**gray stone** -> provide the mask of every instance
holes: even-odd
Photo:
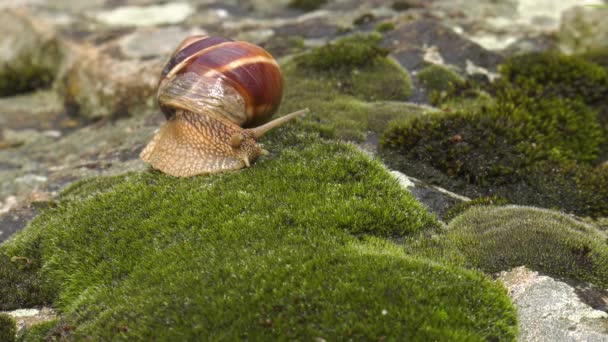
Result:
[[[577,293],[577,289],[571,285],[537,273],[524,267],[519,267],[507,272],[502,272],[499,278],[509,290],[509,294],[517,308],[520,334],[519,339],[523,341],[545,341],[549,342],[560,341],[608,341],[608,314],[604,311],[595,309],[581,299]],[[603,289],[595,289],[599,292],[606,294]]]
[[[502,60],[501,56],[485,49],[479,45],[467,39],[435,20],[424,19],[406,23],[389,32],[384,36],[383,45],[392,49],[391,55],[411,72],[430,63],[455,65],[462,70],[466,69],[468,61],[491,71],[495,71],[497,66]],[[408,52],[403,55],[402,51]]]
[[[183,22],[189,16],[194,12],[194,8],[190,4],[183,2],[174,2],[160,5],[140,6],[128,6],[120,7],[109,10],[96,12],[92,16],[99,21],[105,24],[113,26],[152,26],[168,24],[175,24]]]
[[[66,104],[74,112],[85,118],[108,117],[117,117],[138,114],[155,107],[154,97],[157,83],[165,58],[146,59],[127,58],[115,52],[121,50],[117,43],[113,41],[106,44],[94,47],[82,46],[73,46],[70,50],[72,63],[61,76],[57,87]]]
[[[22,87],[27,87],[29,83],[50,84],[56,73],[62,60],[61,50],[55,35],[53,28],[29,16],[28,12],[24,10],[6,9],[0,11],[0,50],[0,73],[2,77],[0,83],[23,77],[13,89],[9,89],[10,85],[4,85],[4,89],[0,89],[0,94],[18,93]]]
[[[405,188],[420,202],[431,212],[436,214],[439,219],[443,219],[443,217],[449,208],[458,203],[471,200],[464,196],[459,195],[442,188],[428,184],[415,178],[406,175],[398,171],[390,171],[399,181],[401,185]]]

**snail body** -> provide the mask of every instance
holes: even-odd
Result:
[[[158,103],[167,121],[140,154],[141,159],[167,174],[182,177],[240,169],[247,166],[261,155],[268,153],[255,141],[264,133],[306,112],[306,110],[296,112],[254,128],[247,128],[267,121],[277,110],[281,101],[283,89],[283,79],[278,65],[272,56],[262,48],[252,44],[218,37],[193,36],[187,38],[180,44],[163,69],[157,92]]]

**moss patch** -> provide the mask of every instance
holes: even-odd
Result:
[[[532,269],[554,276],[590,282],[602,287],[608,286],[608,247],[605,234],[591,226],[575,220],[558,212],[527,207],[473,207],[451,221],[445,234],[436,237],[435,253],[450,257],[451,260],[458,260],[455,254],[460,255],[464,264],[470,267],[479,268],[489,273],[493,273],[524,265]]]
[[[598,119],[597,112],[585,104],[575,96],[571,99],[546,96],[542,97],[526,94],[515,84],[504,84],[498,97],[494,99],[470,102],[466,100],[446,103],[442,112],[397,122],[390,126],[383,136],[382,143],[385,159],[390,165],[416,177],[437,182],[451,190],[465,193],[470,196],[488,196],[497,194],[507,198],[513,203],[538,205],[546,207],[557,207],[582,215],[600,216],[608,214],[608,205],[604,199],[608,197],[608,189],[605,185],[606,171],[593,167],[606,152],[607,136]],[[592,177],[582,176],[590,169]],[[456,112],[451,107],[452,103],[457,103]]]
[[[595,118],[595,113],[581,103],[556,99],[538,100],[521,98],[514,102],[501,101],[491,107],[485,107],[471,113],[464,112],[442,113],[418,117],[414,119],[393,124],[384,135],[382,144],[387,147],[398,150],[408,158],[427,162],[451,176],[462,176],[479,185],[502,183],[524,175],[535,163],[546,160],[556,162],[571,160],[587,162],[596,160],[603,137],[601,129]]]
[[[504,79],[519,88],[524,90],[528,95],[544,97],[551,96],[575,99],[579,99],[588,104],[593,105],[599,102],[605,102],[608,95],[608,72],[598,65],[589,62],[582,58],[574,56],[567,56],[555,53],[532,53],[511,58],[500,67],[500,72]]]
[[[417,78],[420,83],[431,92],[446,92],[455,86],[462,86],[465,81],[463,78],[453,71],[444,66],[434,64],[424,68],[417,73]]]
[[[13,317],[9,315],[4,313],[0,313],[0,341],[12,342],[15,341],[16,333],[16,323]]]
[[[450,208],[448,210],[444,216],[445,221],[450,221],[454,218],[458,216],[468,209],[472,207],[483,206],[490,206],[505,205],[510,203],[506,198],[494,195],[496,196],[483,197],[479,197],[469,201],[461,202],[456,204]]]
[[[7,65],[0,66],[0,96],[9,96],[35,90],[41,88],[49,87],[54,80],[57,71],[56,66],[48,60],[38,61],[37,58],[30,56],[23,56],[16,58],[17,62]]]
[[[378,49],[379,35],[366,36],[355,35],[321,47],[282,63],[282,68],[287,85],[281,110],[287,112],[306,107],[311,109],[307,123],[315,131],[321,131],[324,137],[337,138],[356,141],[364,141],[369,132],[380,133],[389,121],[395,118],[401,118],[419,114],[425,110],[419,107],[393,102],[369,102],[373,101],[404,101],[411,95],[411,81],[408,73],[390,58],[385,57],[385,52]]]
[[[319,8],[326,3],[327,3],[327,0],[291,0],[288,6],[292,8],[304,10],[309,11],[315,10]]]
[[[49,209],[1,249],[8,255],[34,253],[29,247],[37,243],[42,262],[39,274],[56,293],[55,305],[63,312],[65,324],[74,327],[67,338],[194,339],[310,339],[318,337],[329,339],[368,339],[393,338],[469,340],[513,340],[516,315],[503,289],[479,274],[406,256],[400,248],[379,237],[404,237],[439,225],[385,169],[348,144],[326,142],[301,130],[296,124],[277,130],[266,139],[270,149],[282,152],[256,162],[255,167],[239,172],[177,180],[155,172],[132,174],[75,185],[65,192],[56,209]]]
[[[19,342],[35,342],[42,341],[53,340],[53,338],[61,338],[61,332],[56,331],[57,321],[53,320],[34,325],[26,329],[24,333],[19,336]]]

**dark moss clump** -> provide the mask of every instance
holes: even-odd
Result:
[[[395,24],[392,22],[384,22],[379,24],[375,27],[375,29],[376,31],[382,33],[390,31],[395,29]]]
[[[391,8],[397,11],[404,11],[413,8],[420,7],[420,4],[417,3],[411,0],[397,0],[392,2]]]
[[[528,95],[544,97],[551,96],[581,100],[590,105],[594,105],[600,102],[604,103],[608,97],[608,72],[598,65],[589,62],[582,58],[574,56],[567,56],[555,53],[548,53],[533,53],[514,57],[506,61],[500,68],[500,72],[504,79],[512,85],[521,89]]]
[[[557,212],[526,207],[473,207],[450,222],[446,235],[438,237],[445,249],[453,249],[464,256],[465,264],[471,267],[480,268],[486,272],[493,273],[524,265],[532,269],[554,276],[590,282],[602,287],[608,286],[608,247],[605,236],[592,226],[580,222]]]
[[[26,329],[24,333],[19,335],[19,342],[35,342],[52,340],[59,339],[62,334],[58,331],[57,326],[58,324],[56,320],[48,321],[34,325]]]
[[[536,101],[522,98],[519,103],[507,102],[499,102],[491,107],[486,107],[477,112],[469,113],[458,112],[419,117],[410,121],[393,124],[384,135],[382,142],[383,146],[400,151],[409,159],[420,160],[430,164],[451,176],[465,177],[473,183],[479,185],[504,183],[525,175],[538,161],[546,161],[563,162],[569,160],[588,162],[596,160],[599,145],[602,141],[602,132],[595,118],[595,113],[579,102],[554,99]]]
[[[318,48],[307,54],[296,57],[295,60],[298,67],[320,72],[333,71],[371,66],[374,62],[387,56],[389,51],[378,46],[382,38],[379,34],[372,34],[368,35],[356,34]]]
[[[478,273],[439,265],[405,255],[402,249],[384,238],[406,236],[438,227],[438,223],[383,167],[348,144],[326,142],[301,130],[295,123],[270,134],[265,141],[281,153],[258,161],[255,166],[243,171],[212,176],[177,179],[154,172],[131,174],[90,185],[75,185],[55,208],[47,210],[0,250],[25,256],[31,241],[41,241],[36,250],[42,257],[41,275],[58,295],[54,305],[63,313],[62,322],[71,328],[66,339],[195,340],[199,339],[306,340],[321,337],[330,340],[348,339],[511,340],[515,337],[515,312],[503,288]]]
[[[510,100],[500,99],[495,104],[478,108],[471,112],[452,112],[418,117],[412,120],[393,124],[384,134],[381,142],[388,162],[399,168],[407,164],[415,165],[422,164],[429,165],[444,175],[438,180],[450,188],[459,183],[457,190],[476,196],[498,194],[515,203],[557,207],[583,215],[600,216],[606,211],[604,203],[608,195],[602,170],[595,172],[596,177],[585,177],[582,171],[575,172],[581,176],[572,180],[566,168],[572,165],[583,168],[588,167],[597,160],[605,137],[596,119],[595,112],[580,102],[560,99],[536,99],[519,96]],[[405,171],[428,180],[428,175],[415,174],[424,168],[413,166]],[[570,185],[559,191],[555,191],[563,184]],[[556,172],[560,177],[553,177]]]
[[[35,90],[40,88],[44,88],[50,86],[54,79],[56,71],[45,65],[28,64],[26,65],[7,65],[0,68],[0,96],[9,96]]]
[[[463,97],[465,96],[464,92],[469,90],[470,86],[460,75],[444,66],[434,64],[420,70],[416,75],[418,81],[428,92],[430,94],[431,102],[436,105],[446,101],[450,98],[457,97]]]
[[[597,49],[586,52],[580,55],[580,57],[592,63],[594,63],[601,66],[608,72],[608,48],[605,48],[601,49]]]
[[[16,333],[16,323],[13,317],[9,315],[4,313],[0,313],[0,341],[12,342],[15,341]]]
[[[494,196],[483,197],[479,197],[474,199],[470,201],[462,202],[456,204],[450,208],[448,210],[444,216],[445,221],[450,221],[468,209],[472,207],[483,206],[492,206],[505,205],[510,203],[507,199],[499,196],[494,195]]]
[[[292,8],[308,11],[316,10],[326,3],[327,3],[327,0],[291,0],[288,5],[291,9]]]
[[[26,307],[31,307],[43,305],[49,303],[52,298],[50,291],[45,290],[41,280],[38,275],[41,261],[36,242],[33,240],[28,249],[22,253],[11,253],[8,255],[6,250],[0,250],[0,310],[11,310]]]
[[[353,24],[358,26],[366,24],[371,22],[375,20],[377,18],[371,13],[365,13],[361,15],[353,20]]]

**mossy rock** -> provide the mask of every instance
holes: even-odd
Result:
[[[9,96],[27,92],[42,88],[49,87],[53,82],[57,74],[60,56],[55,40],[46,44],[47,46],[40,47],[41,51],[36,53],[30,52],[16,58],[12,63],[8,64],[0,65],[0,96]],[[43,55],[43,57],[37,54]]]
[[[377,25],[376,24],[375,30],[378,32],[382,33],[394,30],[396,26],[395,23],[388,21],[387,22],[383,22]]]
[[[434,64],[421,69],[416,75],[418,80],[429,92],[446,92],[452,88],[452,87],[464,85],[465,81],[460,75],[446,67],[441,65]]]
[[[608,285],[608,251],[607,236],[592,226],[558,212],[530,207],[504,206],[502,207],[472,207],[451,221],[445,235],[438,238],[445,249],[452,249],[464,256],[465,264],[471,267],[479,268],[488,273],[493,273],[506,270],[523,265],[540,272],[553,276],[590,282],[604,288]]]
[[[454,218],[458,216],[468,209],[472,207],[481,206],[491,206],[506,205],[510,203],[507,199],[499,196],[494,195],[494,196],[479,197],[468,201],[460,202],[450,207],[444,216],[444,219],[449,222]]]
[[[17,329],[16,327],[16,323],[15,319],[11,316],[5,313],[0,313],[0,341],[12,342],[15,341]]]
[[[441,265],[405,255],[402,249],[385,238],[402,237],[438,227],[438,222],[398,184],[386,169],[349,144],[327,142],[305,132],[296,124],[281,128],[264,141],[281,152],[257,161],[254,167],[238,172],[184,179],[168,177],[157,172],[133,173],[111,178],[93,179],[73,186],[64,193],[57,207],[45,210],[32,224],[0,248],[7,256],[20,255],[41,260],[38,275],[55,294],[54,304],[63,314],[61,323],[71,327],[67,339],[245,339],[260,340],[293,339],[365,339],[396,338],[446,340],[513,340],[515,336],[515,312],[503,288],[479,273]],[[0,290],[5,285],[0,277]]]
[[[335,71],[349,71],[354,68],[370,66],[377,60],[386,57],[390,51],[378,46],[383,37],[379,34],[354,34],[354,35],[340,39],[333,43],[329,43],[313,50],[306,54],[295,57],[296,62],[299,67],[319,72]]]
[[[513,57],[500,66],[499,70],[504,79],[531,96],[545,97],[551,96],[581,100],[588,104],[593,105],[605,102],[608,97],[608,72],[602,67],[577,56],[567,56],[550,52],[532,53]]]
[[[288,7],[292,8],[297,9],[308,11],[316,10],[326,3],[327,3],[327,0],[291,0],[288,5]]]
[[[498,195],[505,197],[513,203],[556,207],[582,215],[604,216],[608,208],[604,199],[608,197],[604,171],[598,169],[593,172],[594,177],[584,177],[583,169],[588,170],[597,161],[606,142],[606,137],[596,118],[596,112],[578,101],[559,99],[538,99],[526,97],[519,94],[511,99],[501,98],[492,104],[454,112],[439,112],[393,123],[383,135],[381,142],[383,156],[388,164],[416,177],[437,182],[450,190],[460,192],[472,197]],[[566,186],[558,192],[560,184]],[[579,175],[572,179],[571,173]]]
[[[335,138],[360,142],[365,140],[369,132],[377,134],[383,131],[389,121],[423,113],[425,108],[397,102],[407,100],[411,93],[411,81],[409,74],[377,47],[380,35],[354,35],[320,47],[291,59],[283,61],[281,66],[287,85],[281,110],[288,112],[307,107],[311,109],[307,122],[313,130],[322,132],[324,137]]]
[[[62,335],[57,331],[56,327],[59,323],[55,320],[50,320],[52,321],[48,321],[36,324],[26,329],[19,337],[19,342],[33,342],[53,340],[54,337],[59,337]]]

